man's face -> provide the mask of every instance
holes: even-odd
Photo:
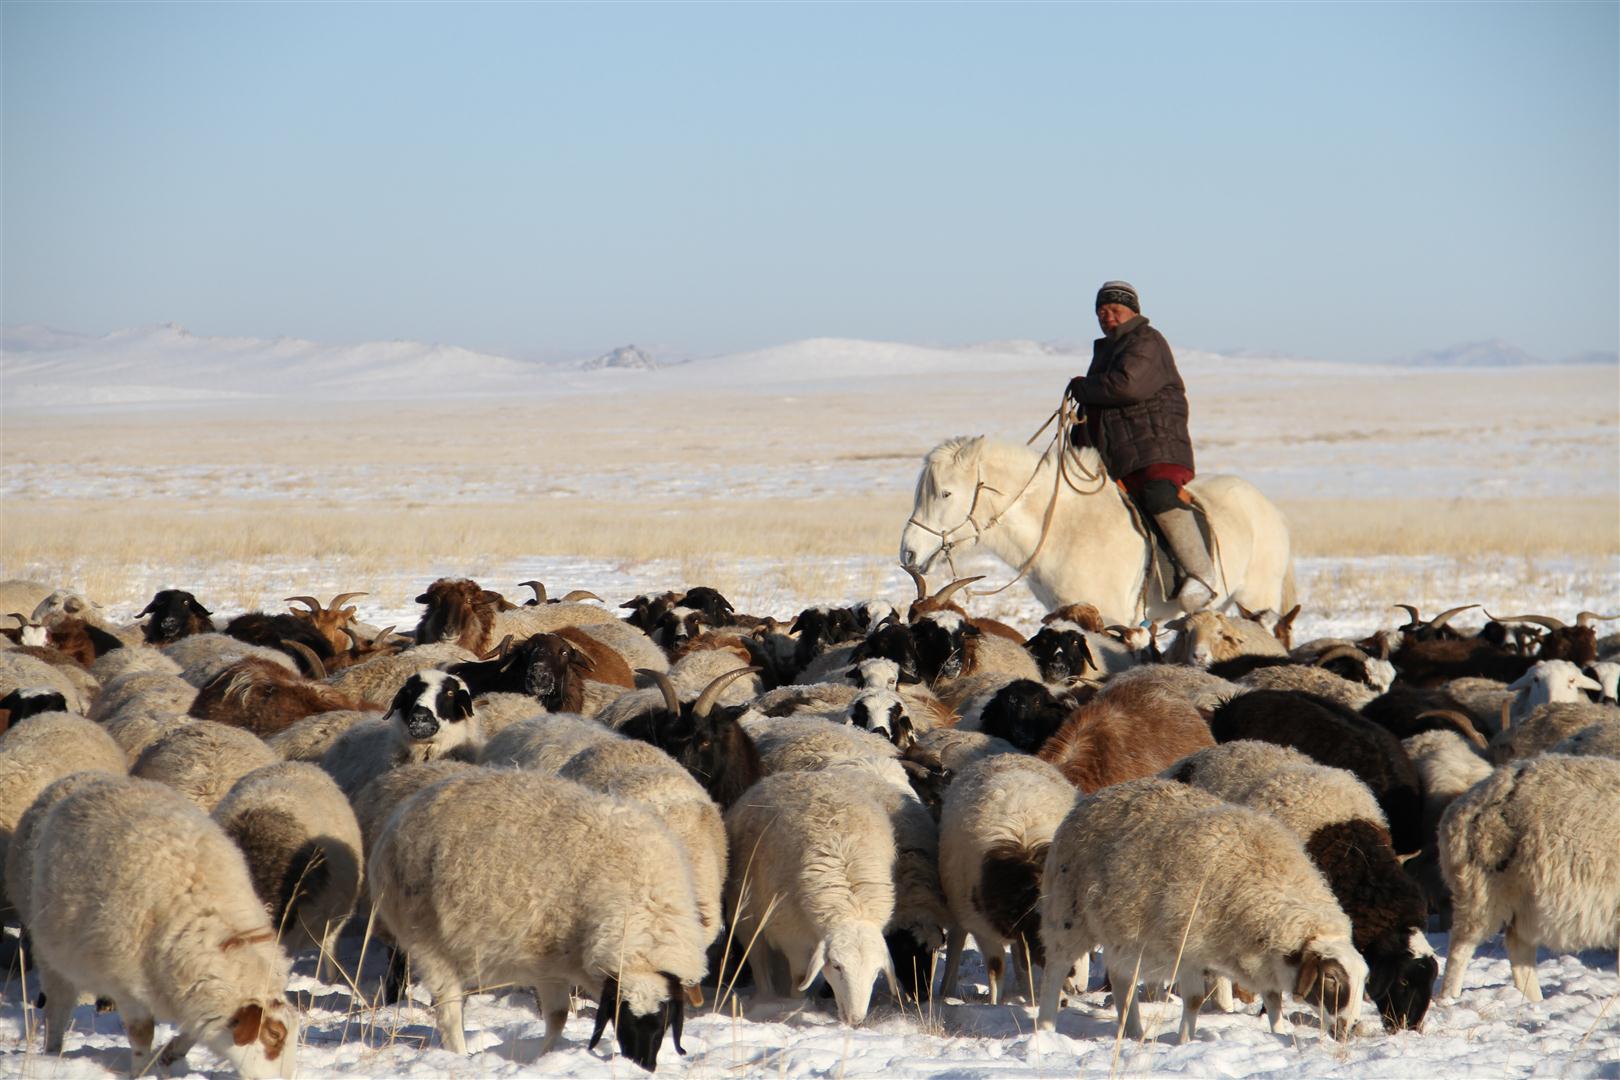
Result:
[[[1114,303],[1108,303],[1100,306],[1097,310],[1098,323],[1105,334],[1126,322],[1137,314],[1125,305]]]

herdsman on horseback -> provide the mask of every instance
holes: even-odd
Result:
[[[1163,538],[1181,571],[1182,582],[1173,599],[1185,613],[1203,608],[1215,595],[1215,570],[1203,533],[1183,487],[1194,477],[1194,457],[1188,429],[1189,410],[1184,386],[1166,338],[1141,315],[1137,291],[1125,281],[1108,281],[1096,293],[1096,315],[1104,336],[1094,342],[1092,363],[1085,375],[1072,378],[1066,392],[1084,412],[1071,429],[1071,440],[1076,446],[1094,445],[1108,469]]]

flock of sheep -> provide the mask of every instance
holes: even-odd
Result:
[[[247,1076],[293,1075],[301,1018],[286,992],[291,957],[310,950],[323,970],[352,962],[364,936],[387,944],[389,1002],[413,980],[430,992],[442,1046],[464,1054],[463,996],[483,986],[531,986],[546,1027],[542,1054],[558,1045],[576,993],[595,999],[594,1048],[611,1023],[622,1055],[651,1071],[667,1035],[680,1052],[684,1009],[741,980],[757,999],[797,997],[824,981],[843,1023],[862,1024],[879,983],[902,1001],[954,994],[969,935],[985,959],[991,1002],[1022,996],[1051,1029],[1068,999],[1090,992],[1097,948],[1123,1032],[1141,1037],[1138,997],[1173,990],[1182,1000],[1181,1040],[1192,1039],[1201,1007],[1256,995],[1276,1031],[1286,994],[1315,1007],[1336,1036],[1349,1036],[1367,998],[1387,1029],[1420,1028],[1441,969],[1425,932],[1450,926],[1442,994],[1460,994],[1476,947],[1503,928],[1515,986],[1536,1001],[1535,950],[1620,946],[1620,707],[1620,639],[1598,637],[1594,615],[1493,617],[1475,634],[1453,626],[1463,607],[1359,639],[1291,643],[1292,613],[1194,614],[1164,629],[1109,627],[1084,603],[1052,611],[1033,635],[964,610],[958,581],[931,594],[919,576],[914,601],[806,609],[790,622],[739,613],[713,588],[640,595],[614,611],[588,593],[516,603],[465,578],[432,582],[413,634],[360,624],[353,594],[220,620],[188,591],[162,590],[131,625],[116,625],[88,598],[32,582],[0,582],[0,612],[18,612],[0,651],[0,912],[21,926],[13,969],[42,1000],[46,1052],[59,1053],[82,995],[116,1007],[129,1037],[132,1074],[175,1064],[199,1042]],[[157,1021],[176,1024],[175,1038],[154,1048]]]

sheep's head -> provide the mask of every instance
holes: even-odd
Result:
[[[186,591],[169,589],[157,592],[145,608],[137,614],[136,619],[151,616],[143,631],[146,642],[156,645],[168,644],[190,635],[211,632],[215,629],[210,617],[212,613],[200,604],[192,593]]]
[[[808,990],[818,975],[824,976],[833,992],[842,1021],[852,1026],[859,1026],[867,1016],[874,982],[881,973],[887,977],[892,992],[899,996],[899,986],[887,943],[878,927],[866,922],[848,922],[835,925],[815,947],[798,988],[800,992]]]
[[[345,631],[351,626],[357,614],[357,608],[353,606],[344,607],[344,602],[355,597],[369,595],[364,592],[349,592],[336,595],[324,608],[314,596],[299,596],[286,598],[284,602],[291,604],[304,604],[306,609],[292,609],[291,615],[310,624],[330,645],[334,654],[340,654],[349,647],[349,637]]]
[[[299,1022],[297,1011],[282,999],[272,997],[240,1004],[223,1023],[221,1030],[205,1030],[205,1044],[231,1063],[243,1078],[292,1078],[296,1071],[295,1061],[298,1042]]]
[[[1025,647],[1040,669],[1043,679],[1050,682],[1059,682],[1070,678],[1083,676],[1099,668],[1079,625],[1059,621],[1045,626],[1025,642]]]
[[[704,586],[698,586],[687,591],[681,601],[681,606],[703,612],[710,626],[731,626],[735,612],[731,603],[715,588]]]
[[[681,1044],[686,996],[676,976],[661,971],[655,976],[636,978],[627,975],[623,981],[611,975],[606,977],[598,1000],[596,1020],[588,1049],[596,1047],[609,1022],[613,1022],[621,1054],[649,1072],[655,1071],[657,1056],[666,1031],[670,1031],[677,1054],[686,1054]]]
[[[1087,603],[1071,603],[1059,607],[1047,613],[1041,620],[1043,625],[1050,625],[1056,622],[1065,622],[1072,623],[1082,629],[1095,633],[1103,633],[1106,624],[1099,609],[1094,605]]]
[[[867,660],[880,658],[891,660],[897,665],[899,683],[912,684],[920,682],[922,678],[917,642],[911,626],[895,621],[882,624],[865,638],[856,648],[851,657],[852,664],[859,664]]]
[[[692,774],[721,808],[726,809],[765,774],[752,739],[737,721],[737,709],[716,707],[722,692],[734,680],[759,671],[757,667],[743,667],[722,675],[710,682],[693,702],[682,704],[666,674],[638,668],[637,675],[657,685],[663,695],[663,708],[640,714],[625,723],[619,730],[626,737],[640,739],[664,750]]]
[[[1335,1016],[1334,1031],[1337,1038],[1345,1038],[1359,1008],[1368,973],[1367,964],[1347,938],[1310,939],[1299,952],[1289,956],[1286,961],[1294,970],[1294,997],[1318,1006],[1324,1014]]]
[[[678,606],[665,611],[656,621],[649,633],[654,642],[671,654],[692,639],[700,636],[711,623],[707,614],[701,610]]]
[[[1233,659],[1251,651],[1249,640],[1239,623],[1217,612],[1205,610],[1192,613],[1165,625],[1180,632],[1167,657],[1173,662],[1185,663],[1207,669],[1211,664]]]
[[[979,630],[958,613],[950,611],[938,611],[927,614],[912,625],[919,660],[918,671],[928,683],[960,677],[968,667],[968,652],[972,641],[979,636]]]
[[[34,608],[28,621],[38,624],[49,624],[62,617],[76,617],[99,623],[104,623],[100,606],[82,595],[67,589],[59,589],[54,591]]]
[[[873,599],[858,603],[852,608],[858,626],[862,634],[869,632],[872,628],[891,618],[899,619],[898,609],[888,601]]]
[[[859,688],[897,690],[900,682],[900,668],[896,662],[886,658],[879,657],[862,661],[849,668],[848,679]]]
[[[447,672],[430,669],[412,674],[393,697],[387,718],[413,752],[412,759],[423,760],[443,757],[460,747],[477,742],[472,720],[473,713],[472,695],[461,679]]]
[[[679,598],[672,590],[657,594],[642,594],[620,605],[621,609],[627,609],[632,613],[625,618],[626,622],[650,635],[664,614],[676,606]]]
[[[34,621],[24,614],[13,612],[9,616],[17,622],[17,627],[0,627],[0,635],[4,636],[17,645],[24,646],[42,647],[50,644],[47,626]]]
[[[804,609],[795,619],[788,632],[797,636],[793,661],[801,670],[830,647],[849,641],[858,640],[864,635],[853,609],[843,608],[812,607]]]
[[[433,582],[415,601],[427,607],[417,626],[415,637],[418,644],[429,644],[444,641],[454,642],[479,654],[488,649],[495,616],[504,600],[498,594],[481,588],[476,582],[466,579],[441,578]]]
[[[1568,660],[1540,660],[1521,677],[1507,687],[1519,693],[1514,712],[1521,717],[1537,706],[1551,702],[1576,702],[1584,699],[1584,691],[1602,691],[1602,685],[1582,672],[1578,666]]]
[[[1002,738],[1025,753],[1034,754],[1057,731],[1073,712],[1073,704],[1055,695],[1040,683],[1025,679],[1009,683],[996,692],[983,709],[980,730],[985,734]]]
[[[903,751],[916,742],[913,725],[904,701],[896,691],[888,689],[867,689],[859,693],[850,706],[850,722],[854,725],[886,739]]]
[[[1439,968],[1438,961],[1423,932],[1414,928],[1401,948],[1387,952],[1373,951],[1369,963],[1367,994],[1378,1007],[1386,1030],[1420,1029],[1429,1004]]]

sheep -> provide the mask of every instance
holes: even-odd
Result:
[[[1600,684],[1600,690],[1591,693],[1591,697],[1600,703],[1613,705],[1620,701],[1620,663],[1607,661],[1593,663],[1584,669],[1584,673]]]
[[[1013,679],[1039,679],[1042,675],[1032,656],[1023,648],[1021,636],[1014,639],[981,629],[977,624],[952,611],[937,611],[924,616],[912,623],[923,680],[931,685],[943,701],[955,705],[967,695],[958,697],[950,684],[974,675],[996,675]]]
[[[1620,819],[1620,759],[1547,755],[1503,765],[1451,804],[1440,824],[1440,865],[1454,902],[1443,995],[1453,999],[1461,992],[1467,967],[1480,942],[1506,923],[1506,946],[1514,984],[1531,1003],[1543,998],[1535,972],[1536,947],[1564,951],[1620,945],[1620,844],[1615,843],[1614,822]]]
[[[1511,727],[1501,732],[1491,740],[1490,752],[1495,763],[1500,764],[1544,752],[1561,740],[1595,723],[1620,718],[1620,709],[1587,701],[1550,702],[1539,705]]]
[[[991,1004],[1003,1001],[1006,945],[1012,944],[1015,967],[1023,966],[1025,956],[1042,963],[1038,904],[1046,855],[1055,831],[1077,799],[1076,790],[1054,766],[1025,754],[1015,753],[983,758],[960,770],[945,793],[939,828],[940,875],[954,924],[947,939],[947,954],[942,993],[957,993],[957,976],[967,933],[972,934],[987,964]]]
[[[1070,695],[1035,681],[1020,679],[1007,684],[974,708],[969,709],[960,726],[981,731],[1006,740],[1023,753],[1035,754],[1067,721],[1078,704]],[[971,714],[978,711],[977,721]]]
[[[1488,741],[1475,725],[1473,717],[1445,690],[1397,686],[1366,703],[1357,710],[1365,718],[1388,730],[1398,738],[1404,740],[1426,731],[1451,729],[1483,750]]]
[[[1075,710],[1070,719],[1041,746],[1038,757],[1056,766],[1071,783],[1088,794],[1107,786],[1153,774],[1177,760],[1215,742],[1205,721],[1189,702],[1149,683],[1132,683],[1102,695]]]
[[[60,693],[67,705],[67,710],[83,716],[93,697],[93,680],[90,693],[86,693],[84,683],[71,677],[67,671],[19,650],[0,651],[0,697],[18,689],[48,689]],[[88,672],[81,672],[85,679],[89,679]]]
[[[726,686],[736,679],[753,674],[756,669],[747,666],[720,675],[703,688],[694,702],[682,706],[668,675],[647,671],[639,672],[656,682],[662,705],[620,714],[616,728],[622,735],[648,742],[665,751],[696,777],[722,809],[729,808],[744,791],[763,775],[756,749],[730,709],[714,709]],[[639,697],[641,692],[623,698]]]
[[[750,668],[754,663],[754,654],[747,646],[743,638],[727,634],[704,634],[686,643],[675,652],[674,662],[669,667],[668,676],[678,696],[688,698],[696,696],[716,679],[740,668]],[[750,673],[728,683],[715,702],[719,706],[740,706],[752,701],[764,691],[765,687],[758,674],[761,669],[757,666],[750,669]]]
[[[856,761],[869,762],[873,771],[899,790],[910,790],[905,771],[898,763],[899,751],[891,741],[849,725],[814,716],[791,716],[782,718],[753,721],[744,726],[758,753],[760,764],[766,775],[795,771],[819,771],[835,765]]]
[[[945,941],[945,929],[952,921],[939,873],[939,831],[936,820],[937,804],[931,810],[911,787],[884,784],[862,786],[890,820],[896,847],[894,866],[894,911],[884,928],[884,937],[903,1000],[919,1001],[925,996],[932,996],[933,960]],[[840,772],[856,776],[863,763],[833,766]]]
[[[359,710],[363,703],[335,687],[296,676],[277,665],[257,658],[246,658],[228,667],[200,689],[189,711],[190,716],[241,728],[263,738],[280,732],[305,717],[338,710]]]
[[[180,1031],[158,1056],[160,1066],[173,1066],[199,1040],[246,1077],[293,1076],[298,1039],[298,1012],[284,999],[290,970],[253,888],[243,857],[216,824],[185,798],[160,784],[134,779],[119,779],[84,786],[61,798],[38,825],[32,872],[32,937],[46,999],[46,1052],[60,1056],[71,1012],[83,989],[115,1000],[131,1043],[131,1075],[140,1075],[151,1063],[154,1020],[175,1020]]]
[[[976,761],[992,755],[1018,753],[1019,749],[1003,739],[978,731],[961,730],[952,728],[936,728],[920,735],[914,751],[935,759],[946,773],[958,773]]]
[[[243,659],[256,658],[281,666],[290,673],[298,674],[300,670],[295,660],[287,653],[251,644],[221,633],[203,633],[185,637],[163,647],[162,651],[182,668],[180,677],[198,689],[210,682],[222,671]]]
[[[1200,611],[1182,617],[1166,624],[1166,628],[1179,631],[1178,637],[1166,653],[1166,661],[1177,664],[1188,664],[1202,668],[1243,655],[1288,656],[1288,649],[1261,625],[1240,619],[1234,619],[1213,611]]]
[[[1480,751],[1455,730],[1438,729],[1421,732],[1403,740],[1402,744],[1420,777],[1422,794],[1421,853],[1405,862],[1405,870],[1427,895],[1430,910],[1439,916],[1442,929],[1450,923],[1451,899],[1440,870],[1438,843],[1439,823],[1445,811],[1457,797],[1490,774],[1493,766]]]
[[[1104,685],[1103,694],[1122,692],[1126,687],[1138,684],[1151,684],[1185,699],[1206,716],[1223,702],[1245,692],[1247,688],[1210,674],[1203,669],[1173,664],[1147,664],[1111,676]]]
[[[1321,667],[1286,663],[1257,668],[1237,680],[1242,685],[1258,689],[1299,690],[1335,701],[1353,710],[1359,711],[1376,697],[1375,691],[1366,685],[1348,680]]]
[[[757,717],[780,717],[801,714],[808,714],[830,717],[846,714],[861,690],[847,683],[819,682],[808,684],[793,684],[769,690],[755,698],[741,718],[744,722]],[[895,666],[888,660],[872,660],[864,664]]]
[[[697,781],[666,754],[644,742],[617,738],[599,741],[581,749],[557,774],[561,777],[596,791],[645,806],[678,838],[688,860],[700,923],[705,931],[704,946],[710,945],[722,931],[722,893],[727,875],[727,841],[724,823],[717,807]]]
[[[319,762],[350,798],[377,776],[407,761],[426,761],[449,756],[475,760],[483,740],[473,720],[472,698],[464,683],[454,675],[430,669],[411,674],[397,692],[382,719],[362,721],[343,731]]]
[[[467,1053],[462,1024],[463,986],[508,983],[535,987],[546,1026],[541,1054],[556,1047],[568,1016],[570,984],[599,988],[593,1048],[612,1017],[622,1053],[650,1072],[668,1026],[679,1051],[685,987],[695,987],[705,973],[705,939],[685,858],[674,835],[644,808],[590,791],[574,783],[523,771],[476,770],[426,787],[399,805],[375,843],[367,867],[381,919],[432,993],[441,1042],[454,1053]]]
[[[1477,730],[1489,738],[1501,730],[1505,705],[1510,710],[1518,692],[1510,690],[1505,682],[1481,677],[1462,677],[1444,683],[1442,692],[1469,716]]]
[[[1216,743],[1253,739],[1294,747],[1324,765],[1345,769],[1357,775],[1374,793],[1390,827],[1392,843],[1399,854],[1421,850],[1421,800],[1418,776],[1399,741],[1388,731],[1335,702],[1294,691],[1259,690],[1245,693],[1218,706],[1210,720],[1210,730]]]
[[[55,621],[47,628],[45,645],[56,650],[88,671],[103,655],[126,650],[123,641],[110,633],[78,617],[65,617]]]
[[[62,713],[36,715],[8,729],[0,740],[0,866],[18,822],[36,797],[54,781],[75,772],[92,769],[120,775],[128,771],[124,754],[114,741],[92,721]],[[0,912],[5,909],[5,896],[0,894]]]
[[[477,655],[454,643],[440,643],[428,645],[419,645],[396,654],[379,656],[336,673],[327,680],[329,684],[373,707],[386,708],[406,681],[418,672],[480,659]]]
[[[864,689],[857,694],[848,711],[848,722],[853,726],[883,737],[899,748],[904,749],[916,743],[916,726],[911,717],[905,700],[897,691],[885,689]]]
[[[0,650],[7,650],[19,647],[43,647],[49,643],[49,632],[47,627],[39,623],[30,622],[28,617],[18,612],[12,612],[8,615],[19,624],[15,627],[0,626]]]
[[[502,598],[465,578],[439,578],[415,599],[427,607],[416,629],[415,639],[420,645],[451,641],[479,655],[485,654],[508,635],[522,642],[536,634],[554,632],[562,627],[616,621],[610,611],[585,603],[561,603],[501,610]]]
[[[9,901],[19,923],[25,930],[32,921],[32,894],[33,866],[40,825],[53,806],[67,795],[81,788],[123,778],[127,774],[101,769],[86,769],[68,773],[46,786],[28,807],[16,824],[5,852],[3,889],[0,894]]]
[[[343,709],[314,714],[303,718],[267,738],[266,743],[286,761],[300,761],[318,764],[343,733],[364,722],[380,719],[383,714],[369,710]]]
[[[1521,722],[1538,706],[1550,703],[1585,702],[1589,700],[1582,691],[1602,691],[1602,685],[1582,672],[1578,666],[1567,660],[1542,660],[1535,663],[1518,679],[1506,688],[1517,693],[1511,711],[1513,723]]]
[[[1200,751],[1165,770],[1162,776],[1197,787],[1219,798],[1276,817],[1304,843],[1307,854],[1322,873],[1352,924],[1354,944],[1368,966],[1367,992],[1389,1030],[1421,1027],[1439,966],[1426,937],[1427,905],[1419,886],[1407,877],[1390,846],[1386,821],[1371,792],[1349,772],[1319,765],[1293,748],[1242,739]]]
[[[584,623],[568,627],[568,636],[577,641],[581,636],[593,639],[620,655],[631,671],[640,668],[651,670],[667,671],[669,664],[666,654],[640,629],[618,620]]]
[[[1086,633],[1076,624],[1060,620],[1043,627],[1025,641],[1024,647],[1038,665],[1041,680],[1054,683],[1099,673],[1103,670],[1090,648]]]
[[[866,632],[853,608],[810,607],[800,612],[788,629],[788,634],[797,634],[792,663],[794,671],[801,671],[831,647],[861,640]]]
[[[327,773],[311,763],[283,761],[256,769],[239,779],[211,815],[241,850],[247,862],[254,888],[289,955],[305,947],[318,948],[323,969],[333,958],[339,933],[354,909],[360,892],[363,859],[360,829],[349,802]]]
[[[191,635],[215,631],[211,618],[212,612],[202,606],[194,595],[184,590],[166,589],[156,593],[146,607],[136,614],[136,620],[150,616],[142,634],[148,644],[162,646]]]
[[[128,646],[101,654],[91,666],[91,673],[103,687],[125,675],[139,673],[181,675],[181,666],[161,650],[147,647]]]
[[[280,761],[279,756],[258,737],[242,729],[204,720],[196,720],[165,734],[149,745],[129,769],[131,776],[157,781],[177,790],[209,814],[214,810],[240,778],[258,768]]]
[[[125,752],[128,765],[132,767],[146,749],[161,738],[193,722],[184,709],[160,697],[149,699],[133,698],[115,712],[100,721],[104,729]]]
[[[1620,759],[1620,718],[1610,718],[1588,726],[1565,738],[1550,748],[1547,753],[1581,756],[1600,756]]]
[[[61,693],[52,689],[15,689],[0,699],[0,733],[17,723],[36,715],[67,711],[66,701]]]
[[[542,714],[514,722],[489,739],[479,751],[478,763],[493,767],[522,768],[554,775],[579,752],[598,743],[622,740],[622,736],[598,722],[569,714]]]
[[[898,995],[899,983],[883,931],[894,915],[895,838],[890,819],[870,796],[862,773],[834,768],[822,772],[780,772],[758,781],[725,815],[734,872],[728,886],[728,905],[739,940],[752,942],[748,957],[756,987],[770,996],[784,997],[790,987],[802,993],[823,973],[832,990],[842,1022],[859,1026],[868,1012],[873,984],[880,971]]]
[[[1137,981],[1173,980],[1183,1000],[1180,1042],[1192,1039],[1208,975],[1223,976],[1262,994],[1273,1031],[1281,1017],[1281,995],[1286,990],[1336,1016],[1335,1034],[1347,1031],[1358,1010],[1369,970],[1351,940],[1352,925],[1301,844],[1281,822],[1180,783],[1151,777],[1107,788],[1080,800],[1058,827],[1047,856],[1040,916],[1045,959],[1037,1026],[1049,1030],[1055,1026],[1062,984],[1073,963],[1095,944],[1102,944],[1117,1010],[1128,1038],[1143,1037],[1134,988]]]
[[[494,659],[453,664],[446,669],[465,683],[470,692],[479,696],[495,692],[525,694],[534,699],[537,706],[551,712],[579,713],[584,708],[587,672],[594,674],[595,663],[587,653],[572,641],[558,634],[540,633],[514,646],[503,646],[501,654]],[[615,693],[621,693],[633,684],[625,671]],[[613,654],[617,666],[622,667],[622,659]]]

